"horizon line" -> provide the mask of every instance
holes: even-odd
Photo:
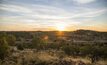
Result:
[[[89,31],[90,31],[103,32],[107,32],[107,31],[101,31],[95,30],[83,29],[79,29],[75,30],[67,30],[63,31],[55,30],[0,30],[0,32],[71,32],[80,30]]]

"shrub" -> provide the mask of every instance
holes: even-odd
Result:
[[[9,47],[7,42],[5,38],[6,37],[4,37],[0,39],[0,59],[3,60],[4,60],[5,57],[8,56],[9,51]]]

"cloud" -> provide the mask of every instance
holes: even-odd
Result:
[[[13,12],[26,13],[28,13],[33,12],[31,10],[22,6],[18,5],[6,4],[0,4],[0,9],[3,10],[4,10],[8,11]]]
[[[1,4],[0,7],[1,10],[8,11],[6,12],[11,14],[12,15],[8,15],[4,13],[4,16],[1,16],[2,22],[0,22],[0,27],[1,25],[3,29],[3,27],[6,28],[5,26],[8,25],[11,27],[12,24],[14,28],[15,25],[23,28],[33,28],[37,29],[37,28],[41,29],[41,27],[53,27],[56,23],[60,22],[64,22],[70,26],[73,25],[77,25],[82,23],[83,22],[82,19],[88,20],[95,17],[100,16],[100,15],[105,13],[106,11],[107,13],[107,9],[105,8],[100,8],[98,9],[94,8],[96,9],[92,8],[80,7],[79,6],[74,8],[73,10],[72,8],[68,10],[68,9],[56,7],[54,6],[43,5],[35,4],[29,5],[25,4],[27,5],[22,4],[24,5],[12,4]],[[15,15],[14,17],[13,13],[16,13],[21,15]],[[75,18],[81,18],[81,20],[78,20]],[[89,2],[90,1],[86,0],[87,2],[88,4]],[[79,0],[77,1],[81,1],[83,0]],[[91,0],[90,2],[92,2]]]
[[[102,14],[106,13],[107,11],[107,9],[90,9],[87,11],[79,12],[78,14],[73,17],[85,17],[90,18],[91,16],[91,18],[99,16]]]
[[[97,9],[83,8],[79,8],[79,7],[74,11],[70,12],[72,11],[68,11],[64,9],[51,6],[37,5],[25,6],[8,4],[2,4],[2,7],[1,5],[0,9],[10,12],[9,11],[17,13],[21,15],[22,16],[18,16],[21,18],[25,18],[29,19],[30,17],[30,19],[41,20],[47,19],[48,20],[59,20],[63,19],[61,20],[68,19],[79,17],[95,17],[100,15],[106,12],[107,10],[107,9]]]
[[[95,1],[97,0],[73,0],[78,3],[85,4],[90,3]]]

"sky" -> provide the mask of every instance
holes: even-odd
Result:
[[[53,31],[58,29],[64,28],[65,31],[71,31],[79,29],[95,30],[98,31],[107,31],[107,4],[107,0],[0,0],[0,31],[39,31]]]

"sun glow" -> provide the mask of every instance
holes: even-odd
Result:
[[[66,23],[58,23],[55,25],[56,29],[56,30],[61,31],[65,31],[66,29],[66,25],[67,27]]]

